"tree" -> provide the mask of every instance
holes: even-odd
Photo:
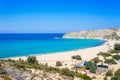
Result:
[[[62,66],[62,63],[59,61],[57,61],[56,64],[57,68],[59,66]]]
[[[34,64],[38,64],[38,62],[35,56],[29,56],[27,59],[28,64],[30,65]]]
[[[116,43],[114,46],[115,51],[116,50],[120,50],[120,44]]]
[[[89,72],[96,73],[97,67],[96,63],[91,61],[89,61],[86,66],[86,68],[87,68],[91,71]]]

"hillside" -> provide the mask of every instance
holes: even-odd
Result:
[[[89,38],[92,39],[90,38],[95,39],[105,39],[116,40],[120,39],[119,35],[120,37],[120,28],[116,28],[114,29],[107,29],[95,30],[91,30],[85,31],[73,32],[67,33],[62,37],[65,38]]]

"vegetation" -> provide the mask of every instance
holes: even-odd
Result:
[[[113,55],[112,57],[117,60],[119,60],[120,59],[120,55]]]
[[[61,73],[61,70],[58,68],[53,67],[49,67],[45,69],[46,72],[59,73]]]
[[[61,74],[66,76],[73,77],[74,77],[75,73],[76,72],[71,71],[67,68],[63,68],[62,70],[61,68]]]
[[[101,60],[97,57],[94,58],[90,61],[93,61],[95,63],[101,62]]]
[[[118,51],[113,49],[112,49],[108,52],[111,53],[118,53]]]
[[[114,46],[114,50],[120,50],[120,44],[116,43]]]
[[[112,70],[108,70],[108,73],[107,71],[106,76],[113,76],[113,71]]]
[[[90,72],[95,73],[96,73],[97,68],[97,64],[95,62],[89,61],[86,66],[86,68],[90,70]]]
[[[0,79],[1,78],[4,80],[12,80],[9,76],[5,75],[0,75]]]
[[[35,56],[29,56],[27,59],[28,64],[31,64],[29,65],[34,64],[38,64],[38,61],[37,61]]]
[[[74,56],[76,55],[72,56],[72,59],[81,60],[82,60],[81,56],[79,55]]]
[[[105,59],[104,63],[111,64],[117,64],[114,59]]]
[[[19,59],[19,61],[12,62],[12,66],[14,66],[20,69],[24,69],[25,70],[27,68],[31,68],[35,69],[44,70],[45,72],[54,73],[60,73],[58,74],[70,77],[74,77],[75,76],[81,78],[85,80],[91,80],[91,78],[85,74],[78,74],[73,71],[72,71],[67,68],[60,69],[58,68],[53,67],[49,67],[47,63],[45,65],[36,63],[37,62],[38,62],[35,57],[27,57],[30,58],[26,60],[28,61],[26,61]],[[59,61],[57,61],[56,64],[57,66],[61,66],[63,64]]]
[[[108,80],[106,75],[104,78],[104,80]]]
[[[120,69],[118,69],[115,73],[113,77],[112,76],[111,80],[120,80]]]
[[[62,63],[59,61],[57,61],[56,64],[57,68],[59,66],[62,66]]]
[[[74,55],[70,58],[75,59],[76,59],[76,56]]]
[[[102,52],[101,52],[96,55],[100,56],[100,55],[104,57],[104,58],[107,57],[111,56],[111,54]]]
[[[88,74],[77,74],[74,76],[82,78],[84,80],[93,80],[88,76],[86,75]]]
[[[0,74],[7,74],[7,71],[2,68],[0,68]]]

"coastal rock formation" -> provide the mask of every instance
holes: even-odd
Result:
[[[120,39],[120,28],[115,28],[113,29],[109,29],[95,30],[90,30],[86,31],[74,32],[67,33],[62,37],[65,38],[84,38],[97,39],[107,39],[116,40]]]

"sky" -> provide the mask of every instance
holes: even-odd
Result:
[[[120,0],[0,0],[0,33],[63,33],[76,31],[87,30],[103,29],[110,28],[119,28],[120,26]]]

